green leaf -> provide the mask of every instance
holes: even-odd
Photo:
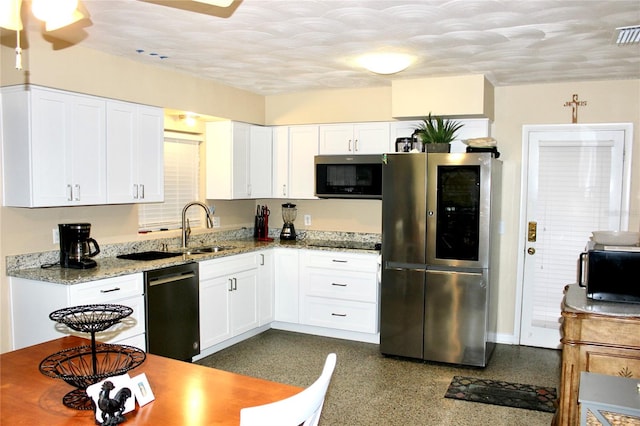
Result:
[[[430,112],[427,118],[425,118],[416,130],[423,143],[427,144],[434,143],[449,143],[455,139],[456,132],[463,126],[463,124],[452,120],[445,120],[439,116],[432,116]]]

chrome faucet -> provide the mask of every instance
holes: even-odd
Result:
[[[191,230],[186,215],[187,211],[191,206],[195,205],[199,205],[204,209],[206,214],[206,218],[207,228],[213,228],[213,215],[215,211],[214,206],[210,207],[203,203],[198,201],[193,201],[185,205],[182,211],[182,249],[186,249],[188,244],[188,240]]]

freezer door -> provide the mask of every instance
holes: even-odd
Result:
[[[485,366],[489,355],[487,351],[488,300],[487,295],[487,269],[476,272],[427,271],[427,279],[425,299],[424,334],[424,360],[478,366]]]
[[[382,214],[382,251],[383,261],[404,262],[410,264],[426,264],[426,258],[426,154],[387,154],[383,161]]]
[[[399,269],[392,269],[384,268],[382,272],[381,301],[380,344],[380,350],[383,354],[417,358],[422,358],[423,350],[423,338],[425,270]]]

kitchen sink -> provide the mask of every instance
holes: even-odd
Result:
[[[214,246],[197,247],[182,249],[182,253],[184,253],[188,255],[214,253],[226,250],[233,249],[233,246],[219,246]]]
[[[148,261],[164,259],[185,255],[193,255],[215,253],[235,248],[234,246],[223,246],[215,245],[213,246],[193,247],[189,247],[176,252],[156,251],[148,251],[117,255],[116,258],[122,259],[144,261]]]
[[[154,251],[146,251],[142,252],[119,255],[115,256],[120,259],[134,260],[145,261],[157,260],[180,256],[182,255],[182,253],[176,252]]]

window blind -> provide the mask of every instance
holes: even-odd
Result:
[[[564,148],[541,145],[539,151],[538,194],[536,218],[538,222],[535,264],[535,280],[538,284],[534,290],[532,324],[537,327],[558,328],[564,287],[568,284],[576,282],[578,256],[584,249],[592,231],[602,229],[609,229],[611,216],[618,214],[615,198],[611,193],[611,172],[613,152],[611,146],[568,146]]]
[[[141,204],[138,209],[139,215],[139,230],[177,229],[181,227],[181,218],[182,208],[189,202],[199,199],[199,145],[200,141],[183,139],[165,136],[164,143],[164,203],[157,203]],[[190,209],[187,214],[191,227],[196,227],[201,225],[200,209]]]

